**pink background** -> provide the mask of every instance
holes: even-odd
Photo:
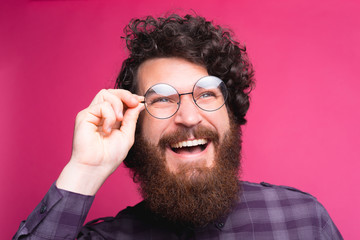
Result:
[[[121,30],[131,18],[153,14],[158,15],[169,10],[192,9],[217,23],[231,26],[240,41],[245,42],[256,70],[257,86],[252,95],[252,103],[244,133],[243,179],[257,182],[264,181],[276,184],[290,185],[315,195],[326,208],[346,239],[360,239],[359,227],[360,203],[359,177],[360,159],[359,67],[360,47],[360,4],[356,1],[327,0],[323,1],[309,0],[245,1],[208,0],[201,3],[193,0],[147,1],[143,0],[121,1],[2,1],[0,7],[0,102],[1,120],[0,157],[1,161],[0,176],[0,225],[1,239],[9,239],[16,231],[21,220],[25,219],[41,199],[67,162],[70,156],[74,119],[78,111],[86,107],[99,89],[112,87],[125,53]],[[120,169],[110,177],[98,194],[87,219],[115,214],[127,205],[133,205],[140,199],[126,169]]]

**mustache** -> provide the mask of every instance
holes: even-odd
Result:
[[[218,132],[208,127],[202,126],[198,126],[196,127],[191,129],[183,127],[181,127],[172,132],[165,134],[159,141],[159,145],[162,150],[163,150],[168,146],[172,144],[174,144],[178,142],[187,140],[191,137],[193,137],[197,139],[207,139],[207,140],[212,142],[216,145],[220,144],[219,143],[219,136]]]

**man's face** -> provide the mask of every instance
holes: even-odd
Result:
[[[139,122],[141,126],[141,136],[154,146],[159,146],[160,141],[166,139],[163,151],[165,156],[167,169],[173,173],[177,173],[182,166],[191,166],[212,168],[215,160],[216,145],[211,138],[205,138],[205,145],[202,137],[196,136],[201,129],[210,130],[218,134],[219,142],[222,142],[226,132],[230,127],[229,116],[225,106],[213,112],[207,112],[197,107],[193,100],[191,95],[183,95],[181,98],[181,103],[180,107],[175,115],[167,119],[158,119],[145,112],[142,113]],[[137,76],[138,82],[138,94],[143,95],[152,86],[159,83],[165,83],[174,87],[180,94],[185,93],[192,92],[194,84],[201,78],[209,75],[205,67],[178,58],[159,58],[146,61],[140,65]],[[175,148],[175,145],[186,142],[199,145],[191,147]]]
[[[191,94],[181,96],[180,108],[173,116],[167,119],[156,119],[145,111],[141,113],[136,131],[135,142],[128,155],[127,161],[132,167],[135,181],[139,182],[142,196],[151,211],[161,217],[173,223],[194,226],[203,226],[230,212],[234,204],[238,199],[239,188],[238,181],[238,172],[240,168],[240,157],[241,141],[239,127],[229,115],[225,106],[213,112],[204,111],[197,107],[193,101]],[[203,67],[178,58],[160,58],[145,61],[138,70],[138,94],[144,95],[149,88],[158,83],[163,83],[173,86],[180,94],[192,92],[194,84],[202,77],[208,76],[207,70]],[[184,143],[194,145],[190,147],[178,147]]]

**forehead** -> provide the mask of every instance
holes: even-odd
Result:
[[[147,90],[152,86],[158,83],[165,83],[170,85],[174,87],[178,92],[191,91],[193,87],[197,80],[203,77],[208,75],[206,68],[200,65],[192,63],[186,60],[179,58],[158,58],[152,59],[146,61],[140,65],[137,76],[139,94],[144,95]]]

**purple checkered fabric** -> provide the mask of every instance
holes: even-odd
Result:
[[[56,197],[58,191],[54,185],[43,200],[49,208],[43,214],[48,216],[39,218],[42,206],[42,202],[29,217],[26,222],[22,223],[15,238],[22,236],[28,239],[74,239],[79,231],[78,239],[210,239],[264,239],[268,240],[275,239],[343,239],[324,207],[313,196],[289,187],[277,186],[264,183],[258,184],[246,182],[242,182],[242,192],[239,202],[229,216],[205,227],[195,229],[171,224],[165,220],[153,215],[145,206],[144,201],[134,207],[130,207],[120,212],[117,216],[98,219],[90,222],[81,228],[83,222],[93,198],[72,193],[65,193],[61,190],[62,197]]]
[[[88,212],[89,211],[94,198],[93,196],[85,196],[80,194],[74,193],[59,189],[53,184],[46,195],[34,210],[28,217],[26,221],[21,222],[19,229],[13,239],[75,239],[75,237],[80,230],[84,222]]]

